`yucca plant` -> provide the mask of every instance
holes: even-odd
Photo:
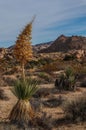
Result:
[[[14,85],[14,86],[11,90],[14,95],[18,98],[18,100],[16,104],[13,108],[9,116],[9,120],[12,122],[17,122],[18,124],[22,124],[26,123],[28,124],[30,120],[32,120],[34,118],[34,114],[35,115],[30,103],[30,99],[35,92],[36,92],[38,88],[37,89],[37,84],[36,80],[34,83],[30,78],[30,80],[26,80],[25,75],[25,69],[24,69],[27,62],[31,60],[32,58],[32,49],[31,42],[32,36],[31,38],[32,28],[32,24],[34,20],[34,19],[33,17],[32,21],[27,24],[21,33],[18,37],[14,48],[13,55],[14,53],[14,58],[20,63],[22,70],[21,79],[23,80],[18,80]]]
[[[30,101],[30,100],[33,95],[34,94],[35,94],[38,89],[36,80],[34,83],[32,80],[19,80],[17,81],[16,81],[14,85],[11,89],[12,92],[18,99],[17,103],[16,103],[11,112],[9,116],[9,120],[12,122],[18,123],[19,124],[23,124],[21,125],[25,124],[28,124],[29,122],[30,121],[34,118],[35,114],[31,106]]]
[[[73,72],[72,68],[68,67],[65,71],[65,74],[68,79],[71,77],[69,76],[73,76]]]
[[[58,78],[55,82],[56,89],[57,88],[60,90],[75,90],[76,86],[75,87],[76,79],[76,78],[74,74],[73,75],[73,70],[71,68],[67,68],[65,71],[65,73],[60,75],[59,80]]]

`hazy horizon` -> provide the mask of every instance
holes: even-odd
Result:
[[[81,36],[86,36],[86,0],[73,0],[75,1],[67,0],[53,0],[45,0],[47,1],[33,0],[10,0],[4,1],[6,0],[0,0],[0,19],[1,17],[0,24],[0,47],[8,47],[14,44],[18,35],[27,23],[31,20],[34,15],[36,15],[36,18],[33,24],[32,39],[32,43],[35,44],[52,41],[62,34],[68,36],[76,35]]]

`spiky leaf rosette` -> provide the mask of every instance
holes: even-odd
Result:
[[[16,103],[11,112],[9,116],[9,120],[12,122],[13,122],[24,125],[24,124],[28,124],[30,120],[31,121],[35,116],[35,113],[32,108],[29,100],[36,91],[38,90],[37,83],[35,82],[32,83],[32,81],[24,80],[21,80],[17,81],[11,90],[12,92],[18,99],[17,103]]]
[[[14,85],[11,89],[12,93],[20,100],[28,100],[35,94],[38,89],[37,84],[37,82],[30,79],[31,80],[20,80],[16,81]]]

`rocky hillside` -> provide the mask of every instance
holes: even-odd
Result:
[[[86,49],[86,37],[79,36],[75,36],[67,37],[63,35],[62,35],[59,37],[53,42],[52,43],[50,46],[44,49],[38,51],[39,53],[43,53],[58,52],[67,52],[71,50],[77,50]]]
[[[49,47],[52,43],[52,41],[49,42],[43,43],[42,43],[34,45],[33,46],[33,52],[38,52]]]
[[[53,42],[54,41],[49,41],[51,42],[41,43],[34,45],[32,45],[33,51],[34,52],[36,53],[41,50],[44,49],[48,48]],[[14,47],[14,45],[9,47],[8,46],[8,50],[12,51]]]
[[[80,55],[84,55],[84,51],[86,56],[86,37],[76,36],[67,37],[63,35],[62,35],[59,37],[54,41],[49,42],[45,43],[37,44],[38,45],[33,45],[33,51],[36,57],[37,54],[44,53],[50,53],[54,52],[52,53],[56,52],[65,53],[63,52],[69,53],[70,51],[73,55],[74,54],[77,52],[75,51],[80,51],[78,52],[79,54]],[[11,46],[8,48],[0,48],[0,59],[1,59],[3,58],[8,60],[9,62],[9,58],[11,61],[13,58],[12,53],[14,46],[15,45]]]

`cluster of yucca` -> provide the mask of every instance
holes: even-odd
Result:
[[[55,84],[56,88],[60,90],[60,91],[63,90],[75,90],[76,85],[75,87],[76,79],[76,77],[73,72],[72,68],[67,68],[65,72],[65,73],[60,75],[59,79],[56,79]]]
[[[13,108],[9,116],[10,121],[13,122],[17,122],[18,124],[22,124],[22,125],[26,123],[28,124],[30,120],[31,121],[34,117],[35,115],[30,103],[30,99],[35,92],[36,92],[38,88],[37,89],[37,84],[36,80],[34,83],[31,79],[29,80],[28,81],[25,77],[25,74],[24,67],[28,60],[29,61],[30,61],[32,57],[32,54],[31,41],[30,42],[31,38],[32,27],[33,19],[25,28],[19,36],[16,42],[16,44],[14,48],[14,53],[13,51],[14,56],[16,59],[16,60],[20,62],[22,69],[22,75],[21,80],[16,81],[16,82],[11,90],[14,95],[18,98],[18,100],[16,104]]]

